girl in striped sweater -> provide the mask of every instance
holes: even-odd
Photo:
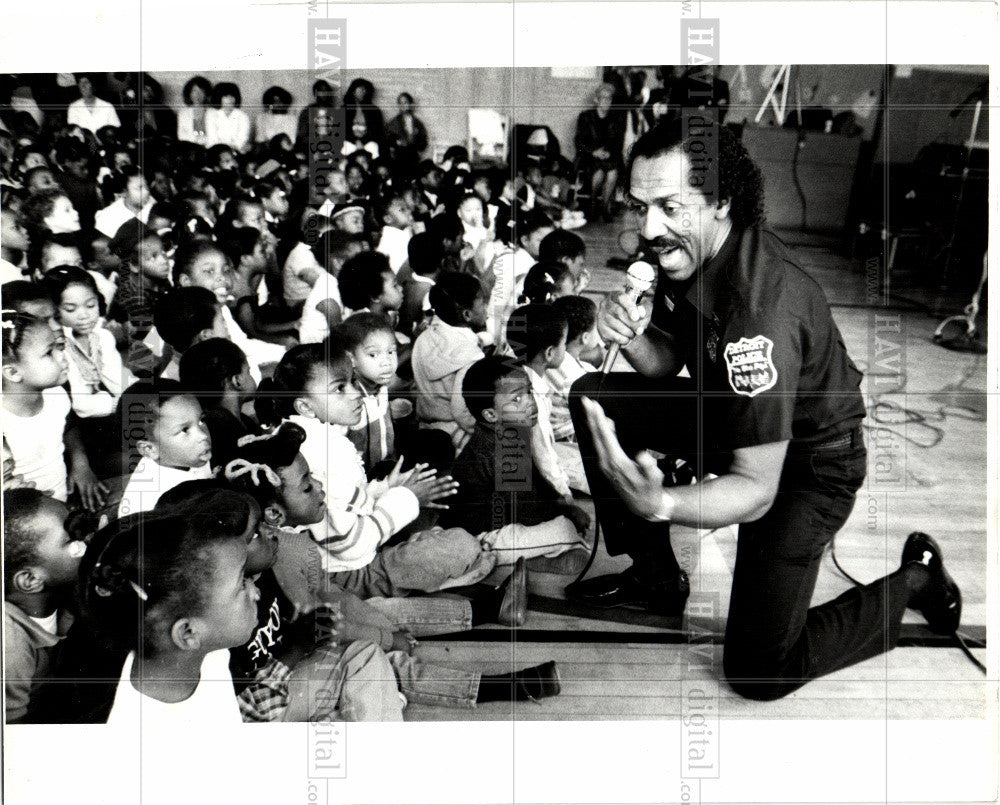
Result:
[[[349,428],[360,420],[363,408],[362,396],[355,383],[351,358],[341,337],[335,333],[323,344],[300,345],[288,351],[271,378],[261,384],[255,406],[260,421],[268,426],[290,421],[301,429],[303,441],[283,494],[311,496],[317,517],[300,521],[320,547],[323,567],[333,583],[362,597],[399,595],[414,590],[429,592],[479,582],[494,568],[496,557],[473,536],[462,528],[420,530],[400,544],[384,548],[388,540],[412,522],[423,508],[443,508],[440,500],[454,494],[458,484],[422,464],[402,473],[400,460],[385,480],[369,482],[359,453],[346,435]],[[325,489],[325,517],[320,516]]]

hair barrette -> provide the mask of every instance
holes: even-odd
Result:
[[[249,475],[255,486],[261,486],[259,474],[263,473],[267,481],[274,487],[281,487],[281,477],[269,466],[248,461],[244,459],[235,459],[226,466],[225,477],[229,480],[234,480],[244,475]]]

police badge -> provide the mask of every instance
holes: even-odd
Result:
[[[729,384],[735,393],[745,396],[752,397],[773,387],[776,383],[778,374],[772,359],[773,342],[762,334],[751,338],[742,337],[736,342],[730,342],[725,346],[724,356],[727,367]]]

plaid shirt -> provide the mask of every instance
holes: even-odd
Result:
[[[169,289],[169,285],[144,276],[135,271],[128,271],[121,278],[111,305],[111,317],[117,320],[130,322],[136,330],[139,337],[143,336],[153,327],[153,306]]]
[[[277,721],[281,720],[288,705],[290,696],[288,682],[291,672],[290,668],[272,656],[263,667],[256,671],[254,680],[238,694],[237,699],[244,722],[253,723]]]

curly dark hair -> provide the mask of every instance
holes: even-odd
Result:
[[[735,224],[744,228],[763,225],[765,221],[764,208],[763,176],[738,138],[730,128],[720,125],[705,114],[686,115],[663,122],[646,132],[633,146],[630,156],[628,175],[631,176],[632,166],[637,158],[651,159],[679,147],[689,154],[699,153],[692,144],[718,143],[717,152],[713,154],[718,170],[718,199],[728,199],[731,204],[730,214]]]

